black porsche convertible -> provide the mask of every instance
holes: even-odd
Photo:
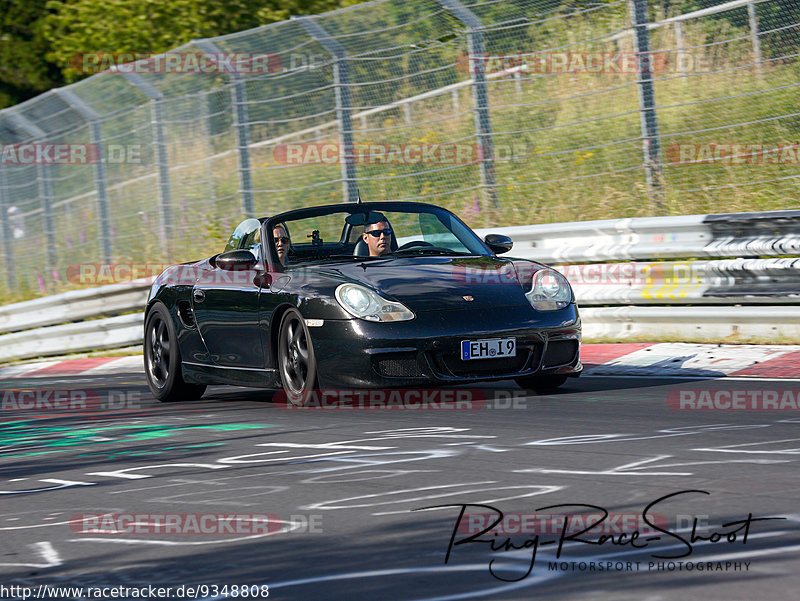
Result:
[[[146,305],[144,347],[145,372],[152,394],[162,402],[198,399],[210,383],[283,389],[290,401],[301,404],[312,389],[431,387],[514,378],[520,386],[541,392],[553,390],[582,369],[579,357],[581,330],[578,309],[568,282],[559,272],[529,260],[498,257],[512,248],[512,239],[495,233],[481,239],[453,213],[434,205],[411,202],[362,202],[304,208],[261,219],[247,219],[237,226],[223,252],[202,261],[169,267],[154,282]]]

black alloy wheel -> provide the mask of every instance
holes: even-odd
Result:
[[[290,309],[283,316],[280,326],[278,344],[278,357],[280,376],[288,402],[300,406],[304,405],[308,399],[312,390],[317,387],[317,379],[316,362],[313,347],[307,327],[301,314],[295,309]]]
[[[165,402],[198,400],[206,390],[206,385],[185,383],[182,376],[180,352],[178,348],[175,327],[167,309],[162,303],[156,302],[148,314],[145,327],[144,352],[145,371],[149,388],[156,399]]]

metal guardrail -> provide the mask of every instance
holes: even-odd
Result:
[[[144,314],[140,312],[107,318],[33,329],[0,336],[0,361],[7,361],[37,357],[55,356],[73,353],[124,348],[142,343],[143,321]]]
[[[800,211],[772,212],[610,220],[497,228],[476,231],[481,236],[491,232],[510,235],[516,244],[510,254],[556,265],[572,282],[580,306],[586,338],[622,339],[637,337],[692,339],[752,337],[782,341],[800,339],[800,306],[791,306],[800,302],[800,258],[780,255],[800,255]],[[142,312],[151,280],[141,280],[76,291],[0,307],[0,361],[4,361],[126,347],[142,343]],[[694,259],[686,257],[718,257],[737,256],[732,259]],[[658,258],[686,260],[641,262]],[[606,307],[597,305],[630,305]]]
[[[800,337],[800,306],[721,306],[684,307],[678,306],[656,307],[631,306],[627,307],[590,307],[581,309],[584,338],[601,339],[678,339],[686,341],[716,339],[727,339],[733,342],[743,339],[768,339],[774,342],[796,342]]]
[[[750,257],[800,255],[800,210],[765,212],[620,219],[507,227],[502,230],[515,241],[514,253],[522,257],[553,264],[605,261],[722,257]],[[496,230],[491,228],[475,230],[481,236]]]
[[[113,315],[141,309],[145,303],[152,279],[142,279],[127,283],[113,284],[95,288],[76,290],[23,302],[0,306],[0,334],[65,323],[101,316]],[[5,338],[0,336],[0,347]]]
[[[733,303],[752,304],[775,303],[800,303],[800,259],[776,258],[772,259],[735,259],[714,261],[638,262],[559,266],[555,267],[568,278],[581,305],[690,303],[695,304],[718,304]]]

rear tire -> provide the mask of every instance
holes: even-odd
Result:
[[[547,375],[543,376],[534,376],[520,377],[515,379],[518,385],[524,389],[529,390],[533,390],[539,394],[545,394],[552,393],[566,382],[568,376],[562,375]]]
[[[144,349],[145,372],[150,390],[154,397],[162,402],[191,401],[201,398],[207,387],[206,385],[191,384],[184,381],[182,375],[182,363],[177,341],[177,333],[172,319],[165,305],[157,301],[147,315],[145,328]]]

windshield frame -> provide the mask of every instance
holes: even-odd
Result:
[[[339,213],[357,214],[362,213],[367,214],[371,211],[393,213],[430,213],[447,217],[452,220],[450,226],[446,226],[453,234],[470,252],[472,256],[495,256],[492,252],[474,231],[456,215],[447,209],[433,204],[405,201],[380,201],[364,203],[343,203],[303,208],[285,212],[268,218],[262,218],[262,243],[269,243],[264,254],[268,259],[271,270],[282,271],[291,267],[284,268],[279,262],[276,249],[271,235],[266,235],[276,224],[285,223],[291,229],[290,222]],[[397,256],[390,254],[380,257],[360,257],[366,260],[378,258],[386,260],[397,259],[406,259],[418,256],[430,257],[430,254],[418,254],[404,253]],[[346,259],[327,259],[303,261],[294,265],[306,267],[317,264],[321,265]],[[453,251],[453,256],[466,256],[461,252]],[[462,236],[468,240],[461,240]]]

